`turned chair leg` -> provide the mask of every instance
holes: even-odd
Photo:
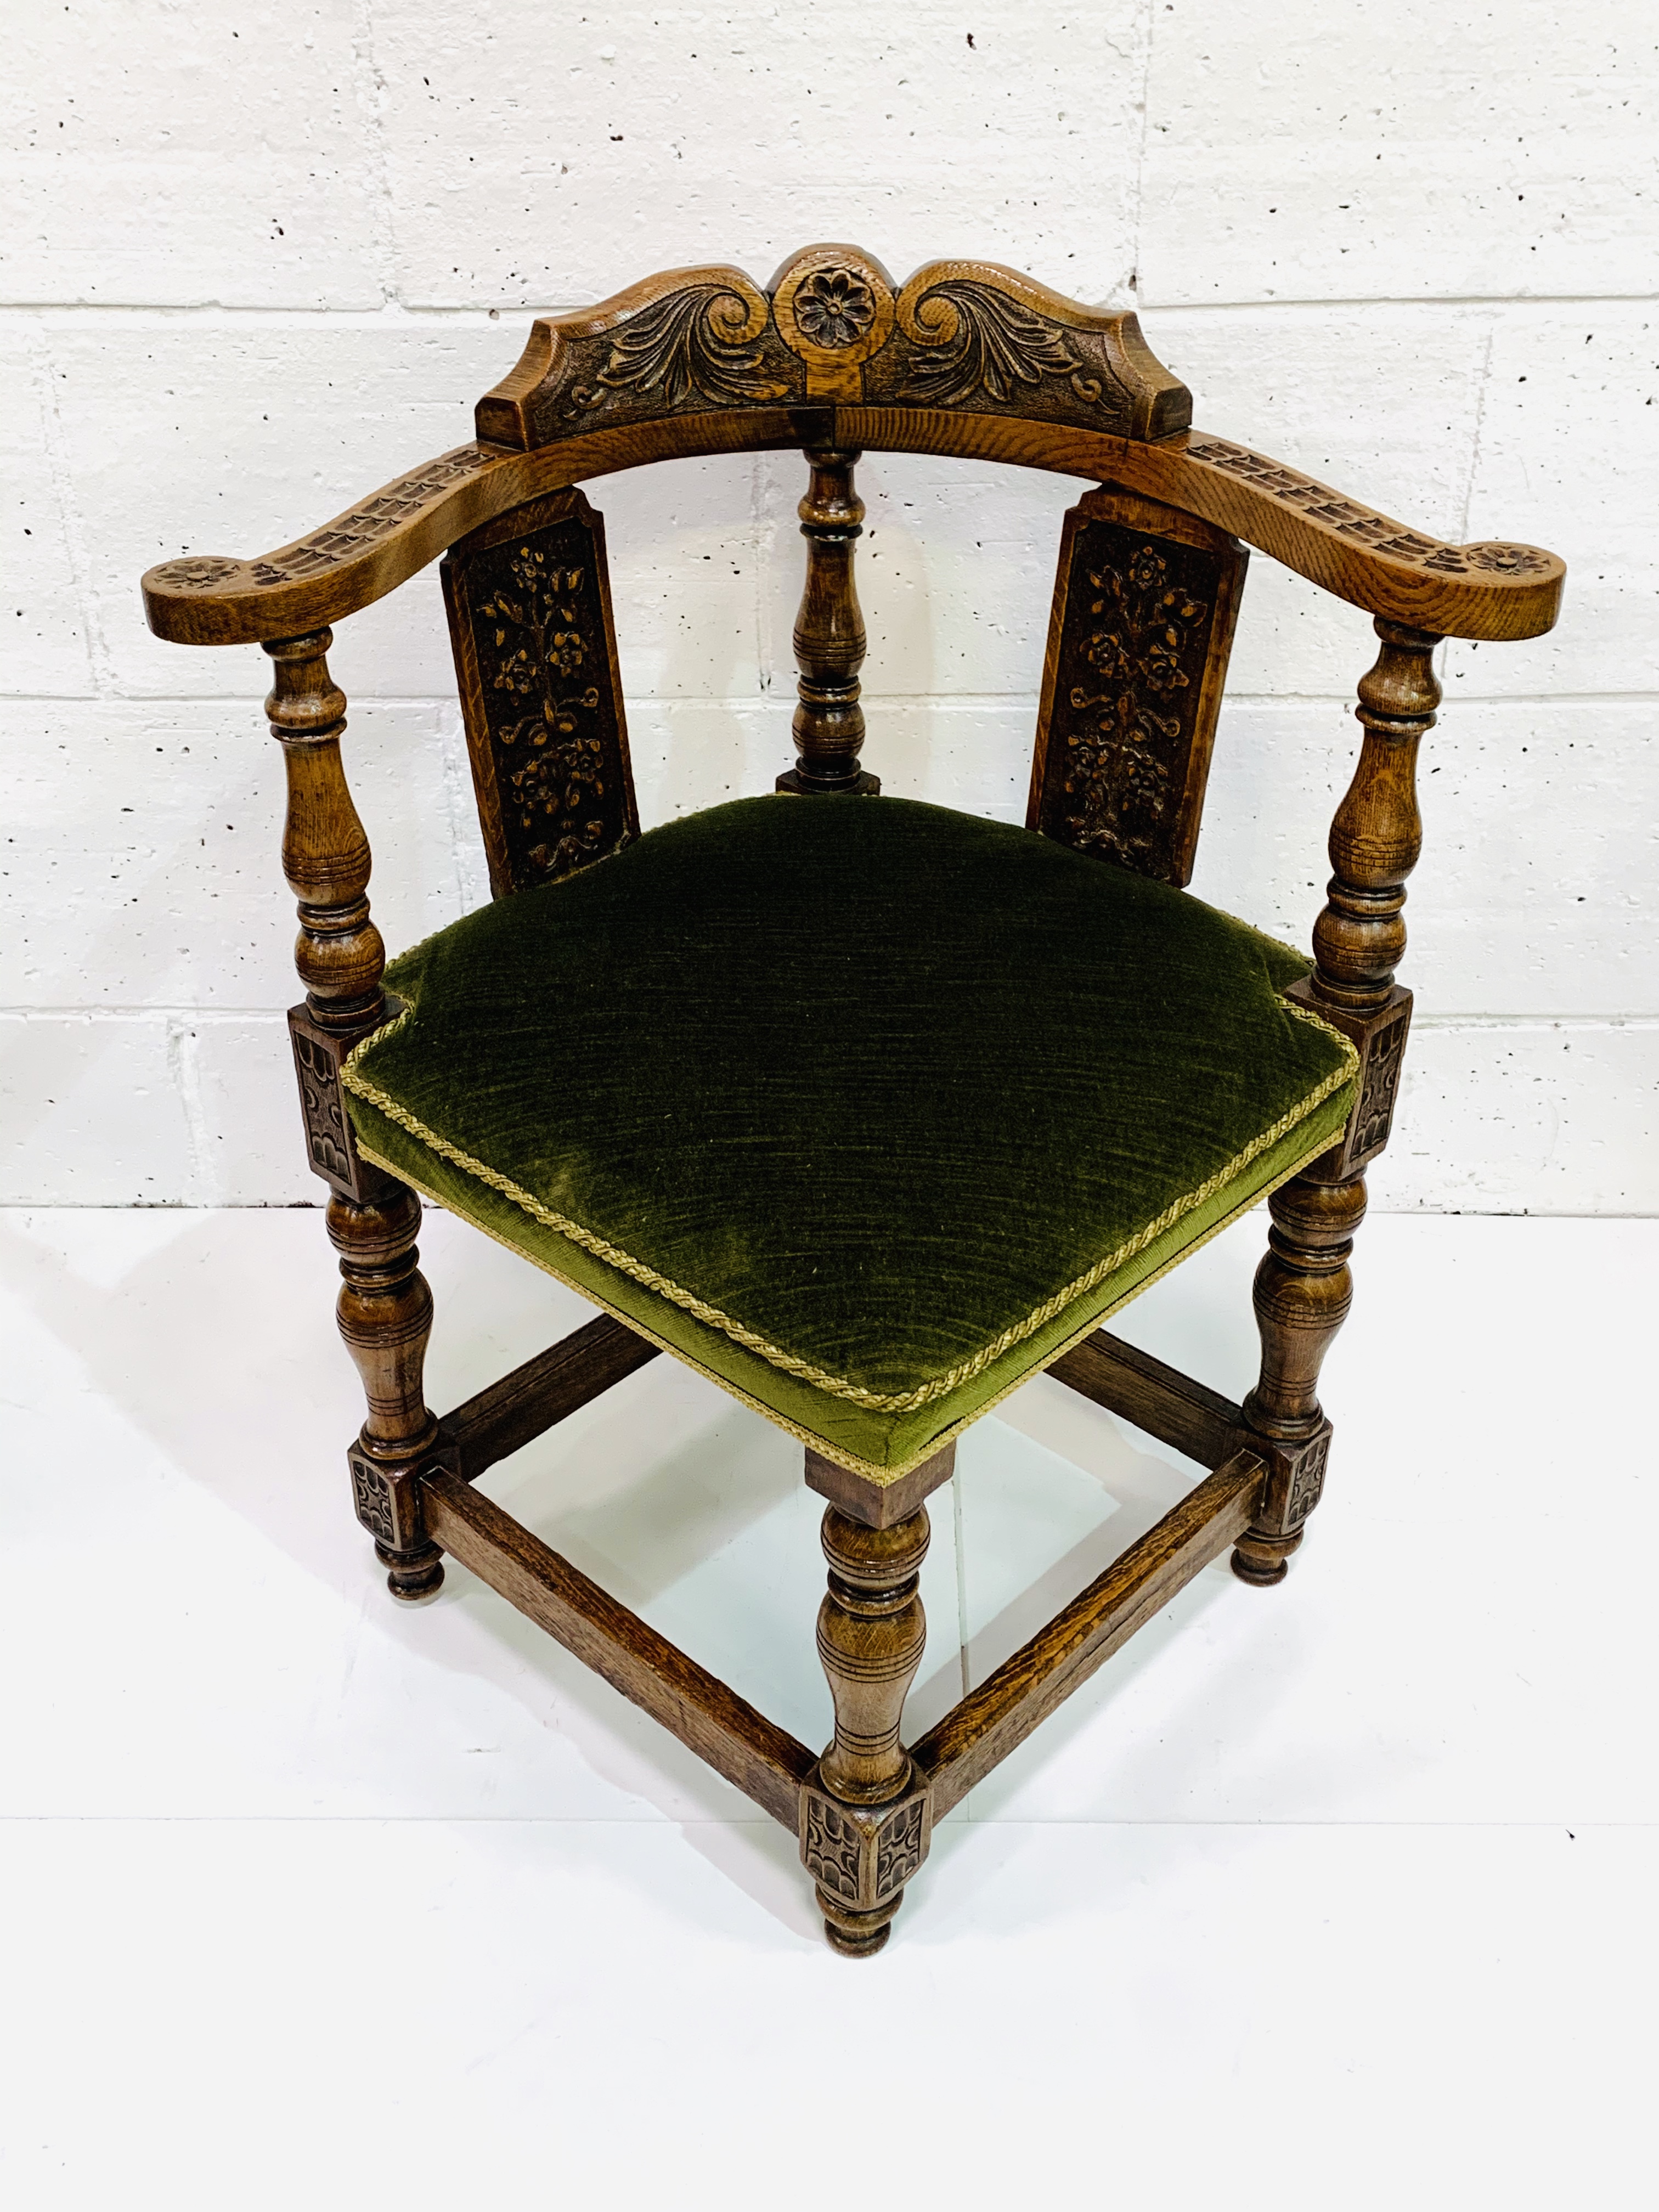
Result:
[[[441,1553],[425,1535],[418,1479],[437,1439],[437,1422],[424,1402],[422,1371],[433,1314],[432,1295],[416,1262],[421,1203],[412,1189],[388,1179],[383,1196],[368,1205],[333,1197],[326,1212],[329,1237],[340,1255],[339,1330],[364,1384],[368,1414],[349,1459],[357,1516],[373,1536],[393,1596],[408,1601],[434,1593],[443,1581]]]
[[[835,1701],[835,1740],[803,1788],[800,1838],[803,1862],[817,1883],[828,1942],[845,1956],[870,1956],[884,1946],[907,1883],[921,1865],[930,1839],[931,1800],[899,1738],[903,1702],[922,1658],[927,1628],[917,1581],[931,1533],[926,1508],[883,1530],[866,1527],[831,1505],[823,1516],[822,1541],[830,1568],[828,1589],[817,1620],[817,1649]]]
[[[1322,1491],[1332,1432],[1316,1395],[1321,1364],[1352,1301],[1348,1259],[1367,1202],[1363,1169],[1384,1149],[1389,1133],[1411,1010],[1411,995],[1394,981],[1406,945],[1405,883],[1418,859],[1423,836],[1414,786],[1417,752],[1442,696],[1431,664],[1438,636],[1377,617],[1378,659],[1359,684],[1356,715],[1364,732],[1360,758],[1332,823],[1328,900],[1314,929],[1315,971],[1285,994],[1347,1036],[1358,1054],[1358,1091],[1346,1128],[1335,1146],[1271,1197],[1270,1249],[1255,1277],[1255,1304],[1263,1352],[1260,1379],[1243,1406],[1249,1425],[1263,1440],[1269,1475],[1260,1512],[1231,1556],[1235,1573],[1259,1587],[1281,1582]]]
[[[326,666],[328,629],[264,644],[274,665],[273,690],[265,704],[273,734],[282,744],[289,796],[283,848],[284,874],[300,904],[295,962],[307,995],[289,1015],[310,1167],[332,1187],[326,1222],[343,1279],[337,1305],[338,1328],[364,1383],[369,1412],[349,1460],[356,1516],[373,1535],[393,1595],[411,1601],[436,1591],[443,1578],[441,1553],[424,1533],[418,1477],[437,1440],[437,1423],[423,1402],[422,1368],[433,1316],[431,1293],[418,1270],[416,1244],[422,1210],[416,1193],[359,1158],[341,1084],[341,1066],[355,1043],[385,1021],[384,948],[365,895],[371,872],[370,849],[346,782],[340,752],[347,701]]]
[[[1256,1520],[1239,1540],[1231,1559],[1235,1574],[1248,1583],[1264,1587],[1283,1581],[1322,1486],[1332,1431],[1316,1393],[1322,1362],[1352,1305],[1352,1285],[1349,1267],[1353,1235],[1365,1212],[1366,1193],[1363,1175],[1340,1181],[1322,1180],[1320,1162],[1272,1194],[1269,1249],[1255,1277],[1254,1302],[1261,1345],[1261,1377],[1243,1407],[1250,1428],[1267,1443],[1270,1477]]]

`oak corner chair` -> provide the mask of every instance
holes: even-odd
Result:
[[[450,1553],[647,1711],[797,1835],[835,1948],[878,1950],[939,1817],[1196,1571],[1225,1551],[1246,1583],[1279,1582],[1322,1489],[1331,1431],[1316,1393],[1322,1358],[1346,1312],[1365,1167],[1387,1143],[1412,1001],[1397,982],[1406,878],[1419,854],[1414,758],[1440,696],[1431,658],[1442,637],[1526,638],[1555,621],[1564,565],[1527,544],[1444,545],[1251,450],[1190,429],[1189,393],[1150,353],[1133,315],[1086,307],[994,264],[936,261],[899,285],[858,248],[832,244],[794,254],[764,288],[727,266],[654,276],[595,309],[537,321],[519,365],[477,405],[476,439],[391,483],[320,530],[263,557],[173,559],[143,580],[150,627],[185,645],[260,641],[275,663],[268,712],[289,779],[283,866],[299,903],[302,1002],[289,1016],[310,1166],[331,1187],[327,1228],[340,1256],[339,1324],[369,1404],[348,1459],[354,1501],[398,1599],[433,1593]],[[1096,480],[1063,525],[1025,830],[894,799],[838,809],[744,799],[641,834],[630,775],[600,519],[578,483],[667,457],[793,447],[807,460],[794,762],[775,785],[792,798],[874,797],[881,786],[862,766],[854,465],[864,448],[994,459]],[[690,1363],[802,1440],[830,1569],[817,1639],[834,1704],[834,1741],[817,1757],[617,1603],[471,1486],[480,1473],[663,1351]],[[902,1706],[924,1647],[916,1577],[960,1430],[1043,1369],[1211,1470],[1173,1510],[923,1738],[902,1741]],[[1188,895],[1246,541],[1374,616],[1381,651],[1359,684],[1360,757],[1329,836],[1333,874],[1310,959]],[[494,902],[386,965],[365,896],[371,856],[340,762],[346,701],[328,674],[329,629],[439,556]],[[432,1303],[415,1250],[422,1191],[526,1254],[599,1306],[599,1317],[440,1419],[422,1393]],[[1101,1319],[1263,1195],[1274,1224],[1255,1287],[1262,1366],[1242,1407],[1110,1336]]]

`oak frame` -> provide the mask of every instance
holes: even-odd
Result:
[[[1404,884],[1420,848],[1413,767],[1440,696],[1431,659],[1443,636],[1529,637],[1554,623],[1565,570],[1556,556],[1522,544],[1443,545],[1249,449],[1192,431],[1187,392],[1149,353],[1133,315],[1085,307],[994,264],[930,263],[900,287],[856,247],[826,245],[792,256],[765,289],[731,268],[668,271],[592,310],[538,322],[519,366],[477,405],[477,439],[386,487],[319,532],[254,561],[204,556],[165,562],[143,580],[150,627],[182,644],[261,641],[275,664],[268,712],[288,772],[283,868],[299,903],[304,1003],[290,1017],[310,1166],[331,1186],[328,1231],[340,1255],[339,1328],[364,1382],[368,1417],[348,1455],[353,1498],[398,1598],[429,1596],[449,1551],[796,1833],[835,1948],[856,1957],[878,1951],[940,1817],[1199,1571],[1231,1547],[1233,1572],[1260,1587],[1282,1581],[1322,1490],[1332,1431],[1316,1394],[1321,1361],[1350,1305],[1352,1237],[1365,1211],[1364,1169],[1388,1141],[1412,1001],[1394,975],[1404,945]],[[596,573],[583,579],[613,714],[590,746],[614,779],[601,848],[637,832],[599,522],[574,484],[669,456],[793,447],[807,455],[795,762],[777,788],[802,796],[873,795],[880,784],[860,763],[863,636],[852,567],[862,514],[853,473],[862,448],[990,459],[1096,478],[1064,535],[1032,783],[1030,828],[1058,835],[1048,761],[1077,549],[1091,525],[1138,534],[1148,558],[1202,556],[1205,600],[1194,583],[1190,714],[1164,717],[1175,811],[1153,838],[1107,840],[1101,861],[1187,880],[1248,541],[1375,617],[1380,653],[1358,687],[1362,753],[1330,832],[1332,876],[1308,977],[1287,994],[1352,1040],[1361,1065],[1355,1103],[1341,1138],[1270,1197],[1270,1245],[1255,1284],[1261,1373],[1241,1407],[1098,1329],[1049,1364],[1051,1376],[1187,1454],[1209,1472],[1170,1513],[917,1743],[902,1743],[902,1707],[926,1637],[916,1578],[929,1540],[926,1498],[952,1474],[953,1445],[887,1485],[808,1448],[804,1479],[823,1495],[829,1577],[817,1640],[836,1711],[834,1741],[817,1758],[470,1486],[480,1473],[644,1365],[660,1347],[605,1315],[438,1419],[425,1405],[422,1372],[433,1302],[417,1265],[418,1196],[358,1154],[339,1081],[345,1054],[386,1018],[383,946],[368,911],[368,850],[339,759],[346,702],[327,672],[328,624],[379,599],[441,553],[495,893],[510,897],[528,878],[503,824],[500,774],[466,599],[467,563],[521,536],[526,560],[578,532]]]

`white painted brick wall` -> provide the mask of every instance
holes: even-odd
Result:
[[[281,777],[258,709],[267,672],[257,649],[186,653],[144,629],[136,578],[168,553],[265,550],[470,432],[471,403],[514,359],[529,310],[581,303],[660,266],[721,258],[763,276],[803,241],[853,237],[899,272],[951,251],[1001,258],[1085,298],[1137,299],[1154,347],[1194,388],[1199,417],[1441,535],[1521,535],[1563,551],[1572,569],[1562,626],[1528,646],[1447,648],[1445,718],[1425,752],[1425,853],[1409,907],[1419,1010],[1401,1135],[1374,1179],[1383,1206],[1569,1212],[1659,1210],[1659,67],[1645,0],[1562,10],[1555,0],[1356,0],[1297,15],[1228,0],[1034,1],[995,11],[867,1],[696,9],[475,0],[328,0],[285,9],[161,0],[50,0],[11,27],[0,245],[0,453],[4,467],[0,896],[0,1199],[53,1203],[292,1203],[320,1194],[301,1167],[280,1012],[292,996],[292,911],[276,863]],[[872,455],[863,466],[869,755],[890,789],[1019,818],[1059,519],[1077,486],[924,458]],[[648,821],[769,784],[787,757],[799,465],[770,456],[679,464],[595,488],[607,517],[641,811]],[[1245,597],[1196,890],[1304,940],[1322,891],[1324,827],[1353,759],[1352,686],[1372,653],[1366,618],[1257,556]],[[352,700],[349,773],[379,851],[375,911],[394,945],[433,929],[486,895],[435,579],[432,572],[339,629],[333,663]]]

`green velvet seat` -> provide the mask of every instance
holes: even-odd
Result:
[[[404,1010],[357,1048],[346,1070],[352,1119],[364,1153],[568,1283],[842,1464],[891,1482],[1176,1261],[1336,1139],[1351,1109],[1355,1056],[1344,1038],[1279,995],[1310,963],[1195,898],[1015,828],[893,798],[827,801],[768,797],[727,804],[656,829],[583,872],[497,901],[400,957],[386,976]]]

